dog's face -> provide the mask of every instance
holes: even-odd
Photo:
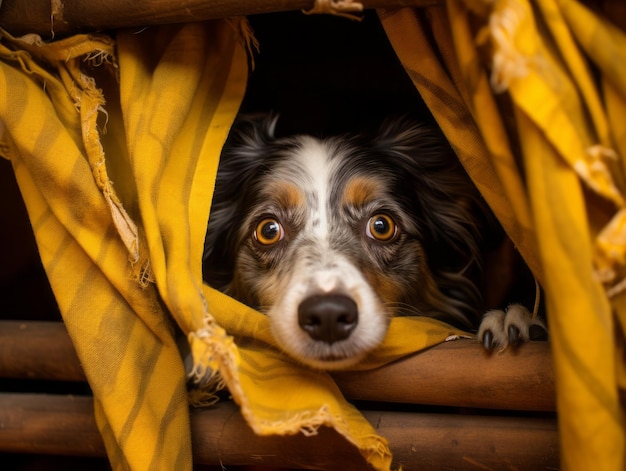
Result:
[[[341,365],[356,361],[383,339],[388,321],[396,307],[419,281],[423,266],[421,245],[415,236],[417,229],[410,217],[394,197],[394,181],[384,182],[355,165],[339,142],[302,137],[280,152],[284,158],[275,162],[271,172],[259,177],[254,200],[242,218],[238,238],[241,242],[235,264],[235,276],[229,290],[234,296],[258,307],[269,316],[275,337],[287,352],[315,366]]]
[[[383,340],[391,317],[400,314],[419,314],[466,322],[466,309],[471,303],[476,290],[462,272],[476,255],[476,229],[471,212],[479,200],[446,143],[429,129],[417,127],[388,127],[373,140],[347,137],[320,140],[306,135],[274,140],[272,122],[249,127],[223,154],[208,231],[205,264],[205,279],[229,294],[267,314],[276,340],[284,351],[301,362],[322,369],[340,368],[356,363]],[[438,268],[431,272],[432,263]]]

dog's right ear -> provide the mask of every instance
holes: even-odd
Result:
[[[224,161],[225,152],[235,151],[238,153],[242,153],[246,156],[258,156],[260,151],[275,139],[275,131],[279,116],[280,115],[272,113],[270,114],[246,114],[238,116],[231,129],[222,153],[221,161]]]
[[[221,154],[205,242],[203,260],[203,279],[215,288],[222,289],[231,281],[236,254],[239,244],[239,223],[242,219],[252,181],[266,163],[264,156],[273,141],[278,115],[249,115],[239,117],[233,126]]]

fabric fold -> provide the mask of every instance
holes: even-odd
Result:
[[[140,32],[118,31],[115,38],[86,34],[46,44],[34,37],[16,39],[4,34],[2,42],[2,80],[6,90],[0,108],[4,128],[2,154],[11,160],[32,221],[41,256],[63,316],[94,393],[95,413],[113,469],[190,469],[192,460],[185,372],[176,344],[175,325],[189,340],[194,365],[191,374],[201,390],[190,392],[190,399],[206,404],[220,388],[227,387],[253,430],[260,434],[315,434],[319,426],[333,427],[356,447],[375,469],[390,469],[392,460],[388,443],[343,396],[329,375],[295,364],[277,352],[265,316],[202,284],[201,263],[205,232],[221,148],[237,112],[246,87],[249,59],[247,48],[254,43],[244,18],[156,27]],[[447,325],[423,319],[401,319],[393,323],[391,331],[414,332],[414,339],[400,336],[387,343],[362,366],[370,369],[458,334]],[[288,401],[274,391],[292,391]]]
[[[223,386],[228,388],[254,432],[261,434],[314,434],[322,426],[332,427],[354,444],[371,466],[380,471],[394,467],[389,444],[345,398],[327,373],[310,370],[287,359],[274,343],[266,317],[203,284],[201,263],[204,239],[220,152],[244,95],[252,57],[247,48],[256,45],[245,19],[236,18],[100,35],[79,35],[45,44],[36,35],[16,39],[3,32],[0,43],[0,103],[0,154],[11,161],[29,213],[42,260],[64,319],[94,393],[95,413],[114,470],[192,469],[188,400],[206,403]],[[623,356],[626,320],[625,165],[626,134],[622,113],[626,109],[619,44],[626,43],[624,33],[574,0],[447,0],[445,4],[417,9],[382,10],[378,12],[393,48],[470,175],[545,290],[556,366],[563,467],[569,469],[623,469],[625,448],[624,413],[618,390],[626,384]],[[464,333],[431,319],[406,317],[393,319],[386,340],[358,368],[375,368]],[[184,366],[175,342],[177,329],[188,339],[193,358],[192,376],[202,391],[188,395]],[[291,392],[279,400],[274,390]]]
[[[494,1],[448,0],[445,4],[419,10],[381,10],[380,17],[396,53],[469,173],[544,288],[556,371],[562,462],[564,469],[623,469],[625,456],[624,410],[619,397],[624,384],[625,233],[624,212],[624,131],[615,111],[624,109],[623,86],[614,83],[625,65],[617,48],[626,37],[622,31],[575,0],[502,0]]]

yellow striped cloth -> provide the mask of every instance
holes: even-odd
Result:
[[[323,425],[333,426],[355,445],[375,469],[390,469],[391,457],[386,441],[345,401],[329,376],[303,369],[274,354],[266,317],[201,284],[201,253],[219,152],[244,94],[247,72],[246,44],[250,39],[244,20],[236,19],[181,26],[156,27],[139,33],[118,32],[115,45],[106,35],[78,36],[47,44],[32,36],[15,39],[4,33],[0,44],[0,86],[1,154],[11,160],[30,215],[44,265],[95,396],[96,416],[114,469],[192,469],[184,368],[174,341],[172,318],[188,336],[195,365],[193,375],[210,390],[226,383],[253,430],[261,434],[311,432]],[[400,59],[473,178],[546,290],[556,366],[563,465],[566,469],[624,469],[624,413],[617,390],[625,385],[623,337],[626,321],[624,175],[624,50],[624,33],[573,0],[448,0],[445,6],[380,12],[384,27]],[[424,319],[395,318],[385,343],[361,367],[370,368],[439,342],[452,333],[447,326]],[[290,400],[277,402],[275,389],[294,391]]]
[[[394,49],[475,182],[545,288],[556,375],[562,467],[571,470],[626,470],[624,411],[618,392],[626,387],[624,344],[626,321],[626,129],[626,34],[612,23],[573,0],[448,0],[445,5],[416,10],[380,11],[380,16]]]
[[[174,322],[187,334],[194,360],[193,376],[206,389],[192,392],[191,402],[210,403],[216,389],[226,384],[253,430],[260,434],[314,433],[321,426],[332,426],[356,446],[375,469],[390,469],[391,455],[386,441],[342,395],[328,374],[302,368],[276,354],[266,317],[203,285],[201,263],[204,238],[220,151],[244,94],[248,70],[247,43],[251,40],[245,20],[236,19],[184,25],[155,27],[139,33],[118,31],[115,42],[102,35],[77,36],[44,45],[35,35],[16,39],[4,33],[0,44],[2,88],[0,118],[4,126],[1,142],[2,155],[11,160],[30,215],[43,262],[66,324],[94,393],[96,417],[114,470],[191,469],[192,456],[185,371],[174,340]],[[394,320],[389,341],[360,367],[371,368],[440,342],[456,332],[447,325],[419,318]]]

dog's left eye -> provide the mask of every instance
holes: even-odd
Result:
[[[380,213],[375,215],[369,219],[366,229],[366,235],[371,238],[378,241],[385,242],[391,241],[397,233],[397,226],[394,220],[389,215]]]
[[[254,238],[262,245],[268,246],[276,243],[283,239],[284,235],[284,231],[282,225],[275,219],[267,218],[262,220],[258,223],[254,232]]]

